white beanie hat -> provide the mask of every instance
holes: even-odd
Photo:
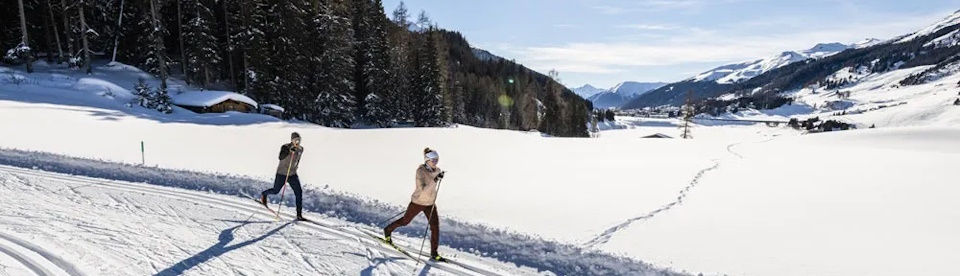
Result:
[[[439,154],[435,151],[431,151],[426,154],[425,155],[425,159],[429,160],[430,159],[437,159],[439,158]]]

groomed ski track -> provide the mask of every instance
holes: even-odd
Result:
[[[122,183],[118,181],[91,178],[80,176],[71,176],[55,173],[25,169],[0,165],[0,171],[14,175],[24,175],[55,180],[80,186],[90,185],[101,188],[128,192],[145,194],[172,199],[182,200],[246,214],[251,213],[253,217],[269,221],[277,221],[275,217],[267,210],[253,202],[247,202],[238,198],[234,200],[194,191],[135,183]],[[407,260],[405,256],[394,250],[385,248],[377,241],[364,234],[354,226],[335,225],[318,218],[311,222],[303,223],[297,222],[295,227],[306,227],[313,231],[340,238],[346,241],[358,241],[366,244],[368,249],[390,256]],[[419,266],[423,266],[425,262],[434,269],[449,273],[453,275],[503,275],[504,272],[485,268],[476,264],[464,263],[465,267],[445,263],[427,262],[426,257],[420,256],[424,259]],[[59,268],[24,256],[21,250],[9,250],[0,240],[0,251],[12,256],[19,260],[38,275],[68,275],[59,273],[53,273],[51,268]],[[415,271],[419,273],[421,268],[414,268],[414,260],[408,260],[408,267],[411,274]],[[407,245],[399,244],[402,248],[415,254],[418,250]],[[283,221],[292,221],[294,216],[282,213]],[[0,238],[7,236],[0,234]]]

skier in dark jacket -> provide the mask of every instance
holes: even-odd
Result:
[[[282,145],[279,154],[279,162],[276,176],[273,188],[266,190],[261,193],[261,202],[265,207],[267,204],[267,195],[279,193],[285,182],[289,183],[293,191],[296,198],[296,208],[297,220],[301,221],[305,220],[302,216],[302,191],[300,182],[297,173],[297,169],[304,150],[300,144],[301,138],[297,132],[291,133],[291,142],[287,144]]]

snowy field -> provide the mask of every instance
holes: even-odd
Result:
[[[499,274],[660,275],[675,271],[713,275],[852,275],[959,274],[954,263],[960,256],[960,205],[951,166],[960,156],[960,131],[956,111],[942,109],[934,123],[910,128],[886,128],[806,135],[788,128],[757,125],[696,125],[692,140],[639,138],[656,133],[679,137],[675,120],[623,118],[595,139],[548,138],[535,133],[470,128],[346,130],[283,122],[262,115],[240,114],[195,115],[179,108],[169,117],[145,109],[125,107],[123,100],[97,95],[103,91],[71,89],[89,77],[121,87],[132,87],[130,68],[93,77],[51,69],[30,75],[0,67],[27,80],[17,85],[0,81],[0,164],[145,184],[131,184],[8,168],[0,171],[3,194],[21,194],[0,202],[0,232],[55,253],[85,275],[139,275],[173,271],[196,275],[271,274],[293,267],[307,275],[319,270],[332,275],[402,275],[414,272],[414,263],[398,259],[339,226],[374,229],[408,203],[415,170],[425,146],[438,150],[446,173],[437,201],[441,218],[441,252]],[[300,170],[306,197],[306,216],[318,218],[325,227],[272,221],[239,193],[254,193],[267,188],[276,168],[276,152],[294,130],[303,135],[305,151]],[[917,89],[911,105],[886,108],[872,114],[935,105],[914,98],[932,98],[939,92]],[[415,251],[424,227],[421,219],[399,231]],[[31,262],[11,261],[0,269],[29,274]],[[434,267],[426,274],[463,275],[461,270]],[[41,268],[66,270],[32,255]],[[146,166],[141,166],[140,141],[146,145]],[[815,112],[797,104],[793,113]],[[17,254],[0,254],[5,265]],[[851,98],[864,97],[875,92],[853,92]]]

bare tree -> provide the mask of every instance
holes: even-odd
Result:
[[[28,49],[26,53],[26,68],[28,73],[33,73],[33,68],[32,63],[33,61],[32,50],[29,50],[29,44],[28,32],[26,26],[26,21],[23,0],[18,0],[20,19],[22,34],[22,44],[16,48],[18,52],[24,48]]]
[[[691,93],[688,91],[686,99],[685,104],[682,109],[683,115],[683,124],[681,127],[683,130],[681,136],[684,139],[691,139],[693,138],[690,130],[692,121],[694,116],[695,110],[693,106],[691,97]]]

